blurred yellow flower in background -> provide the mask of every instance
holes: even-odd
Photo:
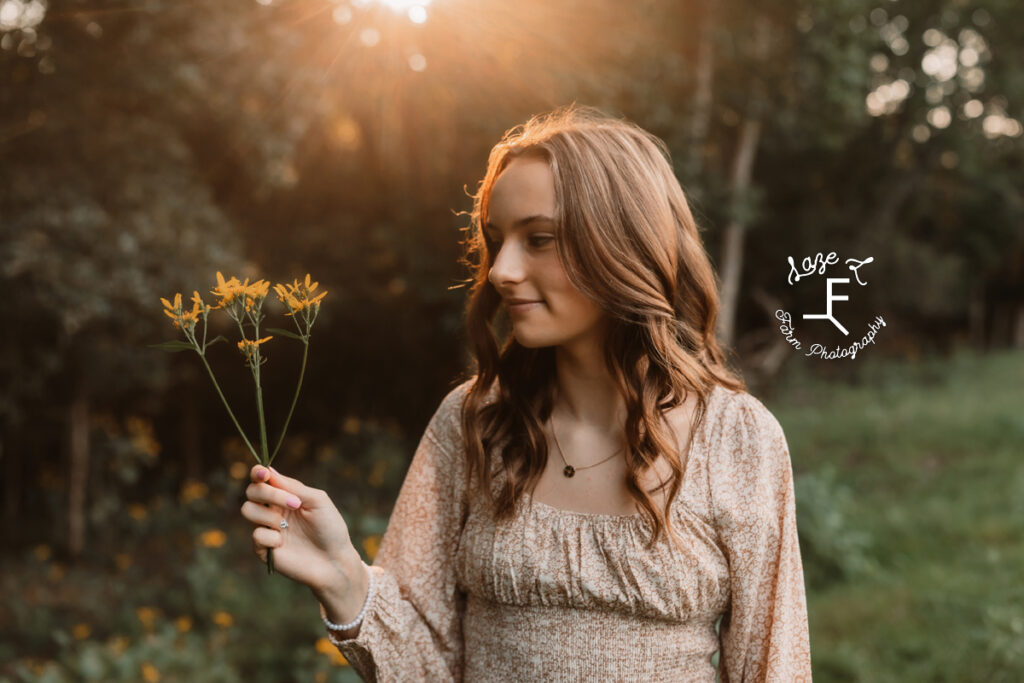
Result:
[[[200,541],[203,546],[213,548],[220,547],[224,545],[227,539],[226,535],[223,531],[216,529],[212,529],[204,532],[200,535]]]
[[[206,498],[209,492],[208,484],[194,480],[187,480],[183,486],[180,495],[180,500],[182,504],[187,504],[199,499]]]
[[[317,640],[316,647],[317,652],[324,654],[330,657],[333,664],[337,666],[348,666],[349,662],[341,653],[334,644],[333,645],[327,637],[322,637]]]
[[[141,504],[136,503],[129,506],[129,515],[137,521],[145,520],[148,515],[148,512],[145,506]]]
[[[360,418],[356,416],[346,416],[343,422],[342,428],[345,433],[351,435],[355,435],[359,433],[362,426]]]
[[[136,615],[144,629],[148,631],[152,630],[153,627],[160,614],[159,610],[155,608],[147,606],[141,606],[136,609]]]
[[[179,632],[187,632],[191,630],[193,623],[192,618],[185,616],[180,616],[175,621],[175,626]]]
[[[108,639],[107,644],[108,649],[115,655],[118,656],[127,650],[131,643],[130,638],[120,635]]]
[[[365,552],[371,563],[373,562],[379,549],[381,535],[375,534],[365,538],[362,545]]]
[[[232,615],[224,611],[218,611],[213,614],[212,619],[214,623],[223,628],[228,628],[234,625],[234,621]]]
[[[144,680],[148,683],[157,683],[160,679],[160,674],[154,665],[148,662],[144,662],[141,666],[141,672]]]
[[[120,553],[115,556],[115,564],[119,570],[124,571],[131,567],[133,563],[133,559],[129,553]]]
[[[131,444],[135,452],[142,454],[150,461],[154,460],[160,453],[161,447],[155,436],[154,428],[151,420],[136,416],[131,416],[125,419],[125,428],[130,436]]]
[[[41,562],[44,562],[51,558],[52,553],[51,548],[47,545],[41,544],[36,546],[33,550],[34,557]]]
[[[249,468],[244,462],[234,462],[230,467],[229,473],[232,478],[238,480],[242,480],[246,478],[249,472]]]
[[[374,464],[367,478],[368,483],[373,487],[377,488],[383,485],[385,480],[385,475],[389,466],[388,460],[377,460]]]
[[[72,630],[72,636],[77,640],[83,640],[87,638],[91,635],[91,627],[85,623],[79,623],[74,626]]]

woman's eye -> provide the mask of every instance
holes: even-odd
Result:
[[[530,238],[531,244],[536,247],[540,247],[543,246],[549,242],[553,241],[554,238],[550,236],[545,236],[535,235]]]

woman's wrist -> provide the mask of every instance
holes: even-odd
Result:
[[[322,585],[312,589],[314,595],[322,606],[326,618],[335,623],[346,624],[356,619],[362,612],[367,602],[370,580],[369,569],[356,552],[354,556],[336,563],[337,570],[332,581],[328,580]],[[358,631],[358,626],[351,630]],[[346,634],[338,633],[340,637]]]

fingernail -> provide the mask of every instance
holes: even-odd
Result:
[[[260,469],[257,473],[257,479],[258,481],[262,481],[267,478],[269,473],[266,469]]]
[[[287,499],[286,503],[290,508],[294,509],[298,509],[301,505],[301,500],[294,496]]]

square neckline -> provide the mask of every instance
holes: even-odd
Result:
[[[529,500],[525,505],[528,511],[539,511],[545,516],[579,518],[585,521],[629,522],[640,522],[647,523],[643,511],[630,514],[602,513],[581,511],[562,508],[534,499],[531,491],[527,495]],[[709,394],[704,417],[696,432],[691,436],[691,455],[694,447],[701,441],[697,438],[705,433],[709,415],[716,396],[724,387],[716,384]],[[670,508],[674,511],[679,494],[671,503]]]

